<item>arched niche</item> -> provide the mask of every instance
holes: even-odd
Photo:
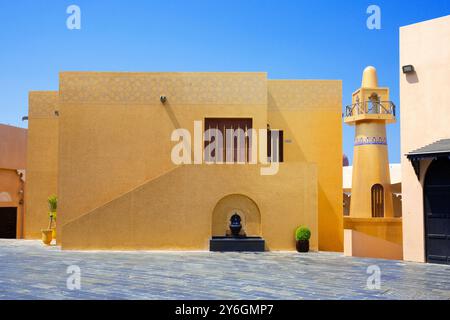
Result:
[[[229,228],[230,219],[233,214],[236,213],[242,218],[241,223],[247,236],[261,236],[261,216],[260,211],[256,203],[250,198],[244,195],[238,194],[232,194],[224,197],[217,202],[212,214],[212,236],[224,236]]]

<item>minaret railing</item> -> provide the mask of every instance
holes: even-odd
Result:
[[[382,114],[391,115],[395,116],[396,108],[395,104],[391,101],[380,101],[382,102],[374,101],[368,101],[364,102],[360,102],[350,105],[346,106],[345,111],[345,117],[350,117],[358,115],[369,114]]]

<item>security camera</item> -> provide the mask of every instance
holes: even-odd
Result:
[[[160,96],[160,100],[162,104],[163,102],[163,104],[167,101],[167,97],[165,96]]]

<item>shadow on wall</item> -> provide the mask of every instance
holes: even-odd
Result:
[[[419,81],[419,79],[417,74],[414,70],[414,72],[407,74],[406,73],[406,78],[407,82],[411,84],[418,83]]]

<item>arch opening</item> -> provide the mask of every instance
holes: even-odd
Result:
[[[241,194],[232,194],[224,197],[217,202],[212,214],[212,236],[225,236],[230,230],[230,221],[233,215],[238,215],[241,219],[242,231],[248,236],[262,236],[261,225],[261,216],[260,211],[256,203],[250,198]]]
[[[382,185],[380,184],[376,184],[372,186],[371,191],[371,201],[372,213],[372,217],[378,218],[380,217],[384,217],[384,189]]]

